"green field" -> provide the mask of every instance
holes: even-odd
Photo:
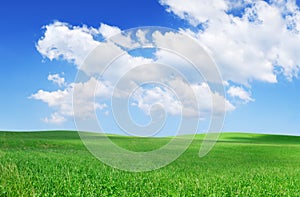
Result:
[[[140,173],[125,172],[105,165],[91,155],[79,139],[78,133],[69,131],[52,131],[48,132],[14,133],[10,132],[0,132],[0,196],[300,196],[300,137],[255,134],[223,133],[218,142],[211,152],[203,158],[198,158],[198,153],[202,140],[202,136],[198,135],[187,151],[174,162],[167,166],[158,170]],[[115,143],[132,150],[141,151],[150,150],[158,147],[168,142],[168,138],[149,139],[112,136],[111,138]]]

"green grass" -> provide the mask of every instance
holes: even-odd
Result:
[[[300,196],[300,137],[269,135],[233,133],[223,133],[218,142],[211,152],[203,158],[198,158],[198,153],[201,142],[203,136],[197,136],[188,150],[174,162],[167,166],[158,170],[141,173],[133,173],[117,170],[103,164],[91,155],[83,145],[76,132],[64,131],[24,133],[0,132],[0,196]],[[151,139],[110,136],[113,141],[123,147],[138,151],[152,150],[168,142],[169,138]]]

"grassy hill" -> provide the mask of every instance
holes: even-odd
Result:
[[[254,134],[234,133],[223,133],[220,137],[218,142],[211,152],[204,158],[198,158],[198,152],[203,136],[198,135],[187,151],[174,162],[167,166],[155,171],[140,173],[133,173],[117,170],[103,164],[89,153],[80,140],[77,132],[65,131],[50,131],[48,132],[0,132],[0,196],[129,196],[299,196],[300,192],[300,137],[288,136]],[[115,143],[130,150],[141,151],[152,150],[167,143],[170,138],[141,138],[114,136],[109,136]]]

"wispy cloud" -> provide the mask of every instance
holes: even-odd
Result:
[[[65,79],[64,78],[59,76],[59,74],[49,74],[48,76],[48,80],[54,82],[52,83],[59,85],[57,86],[61,87],[65,85],[66,85]]]

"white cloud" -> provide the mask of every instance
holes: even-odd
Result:
[[[101,42],[94,39],[95,34],[100,34],[104,37],[108,37],[121,31],[117,28],[102,24],[98,30],[94,28],[84,26],[80,27],[58,22],[55,23],[45,26],[45,35],[38,41],[37,48],[40,53],[51,60],[61,58],[73,63],[90,78],[88,81],[66,84],[64,79],[57,74],[48,76],[48,79],[61,86],[65,86],[63,90],[51,91],[40,90],[29,98],[43,101],[57,111],[49,117],[43,120],[53,124],[55,119],[59,120],[73,116],[72,97],[75,89],[76,94],[73,103],[76,107],[75,115],[84,118],[88,118],[92,116],[95,109],[104,110],[102,109],[109,107],[105,104],[100,104],[103,100],[108,99],[112,96],[113,88],[120,78],[124,79],[114,91],[116,92],[115,97],[126,98],[136,86],[145,81],[154,81],[164,83],[171,86],[177,94],[183,98],[182,102],[178,101],[171,91],[157,87],[150,89],[142,89],[135,94],[134,98],[137,106],[147,114],[154,104],[158,104],[172,115],[179,115],[183,107],[183,115],[188,116],[195,116],[200,112],[202,116],[210,112],[212,107],[211,99],[214,98],[216,111],[221,112],[234,110],[234,106],[222,96],[217,93],[211,92],[207,84],[197,81],[198,77],[193,75],[194,71],[187,69],[187,61],[178,57],[178,54],[161,50],[156,51],[154,59],[142,57],[143,56],[135,57],[130,55],[120,47],[134,46],[149,43],[147,32],[139,29],[136,33],[137,40],[133,40],[129,35],[121,34],[113,37],[113,41],[109,41]],[[171,32],[163,34],[159,32],[154,32],[152,36],[154,44],[159,43],[166,47],[177,47],[180,52],[189,51],[188,56],[199,57],[196,50],[190,49],[195,45],[189,45],[181,34]],[[174,66],[183,74],[189,76],[190,84],[174,78],[172,72],[175,71],[167,67],[157,66],[156,63],[161,63]],[[96,74],[101,74],[101,81],[97,80],[93,77]],[[81,65],[80,65],[88,54],[90,58]],[[211,66],[205,64],[206,68],[210,73]],[[111,63],[107,70],[103,73],[105,66]],[[116,57],[119,57],[115,61],[109,62]],[[97,102],[93,101],[95,96]],[[197,58],[200,61],[205,60]],[[84,46],[82,50],[81,45]]]
[[[246,103],[252,101],[254,101],[253,97],[252,99],[250,93],[245,90],[241,87],[237,87],[233,86],[231,87],[227,90],[227,93],[232,97],[236,97],[242,100]]]
[[[55,60],[63,59],[69,62],[75,63],[78,66],[80,66],[87,55],[97,46],[98,46],[99,42],[93,39],[93,34],[98,31],[92,28],[88,28],[85,26],[80,27],[78,26],[71,26],[68,24],[57,21],[44,27],[45,31],[44,35],[38,42],[36,46],[37,50],[44,56],[52,60],[57,59]]]
[[[145,114],[149,115],[152,107],[155,105],[159,105],[161,107],[168,113],[172,115],[177,115],[181,114],[182,107],[181,103],[172,92],[167,89],[160,87],[155,87],[151,89],[140,88],[134,93],[133,98],[135,102],[132,105],[136,106],[143,110]]]
[[[78,26],[72,26],[66,23],[57,21],[44,27],[45,31],[44,35],[38,42],[36,46],[37,50],[45,57],[49,58],[51,60],[55,59],[57,60],[62,59],[75,64],[77,68],[85,72],[89,76],[96,74],[100,74],[109,63],[118,56],[122,55],[123,56],[116,61],[123,61],[113,70],[116,74],[125,69],[129,69],[137,65],[151,62],[153,60],[141,57],[132,57],[117,45],[133,46],[136,41],[131,40],[130,35],[126,35],[118,34],[122,31],[117,27],[111,26],[101,23],[101,24],[98,30],[92,27],[88,27],[84,25],[80,27]],[[97,41],[94,36],[100,34],[107,39],[111,37],[116,40],[103,42]],[[88,56],[88,60],[84,59]]]
[[[79,106],[75,114],[76,116],[80,116],[82,118],[87,118],[92,117],[95,110],[102,110],[108,107],[105,103],[95,103],[94,99],[101,99],[106,98],[110,96],[112,91],[109,83],[99,81],[94,78],[90,78],[87,82],[83,83],[71,83],[63,90],[50,91],[40,90],[34,94],[29,97],[31,99],[40,100],[48,104],[48,106],[56,110],[56,112],[52,114],[50,118],[44,118],[44,121],[50,123],[62,123],[67,119],[64,117],[72,117],[74,114],[73,109],[73,104]],[[77,93],[76,100],[72,98],[74,90],[75,88]]]
[[[181,18],[188,20],[191,24],[197,26],[198,24],[207,22],[209,20],[221,18],[225,13],[223,12],[226,10],[228,6],[225,0],[211,0],[210,1],[192,0],[183,1],[179,0],[160,0],[160,4],[167,6],[167,11],[173,13]]]
[[[131,80],[135,81],[139,81],[145,79],[145,77],[148,77],[156,75],[156,76],[160,76],[159,72],[156,70],[152,72],[148,72],[153,68],[147,68],[140,70],[139,69],[139,73],[134,72],[134,68],[135,68],[142,65],[149,64],[155,62],[151,59],[142,57],[136,57],[132,56],[127,53],[123,53],[122,55],[117,58],[119,59],[114,60],[105,71],[103,75],[104,78],[114,84],[121,78],[122,78],[125,73],[130,74]],[[96,73],[101,71],[99,69],[98,72],[96,67],[91,64],[88,65],[91,65],[89,69]],[[99,50],[99,54],[97,51],[95,54],[95,58],[98,59],[98,58],[104,56],[102,55],[104,54],[100,54],[100,48]],[[106,58],[104,57],[103,57],[102,60]]]
[[[139,29],[136,33],[136,35],[141,44],[145,45],[148,44],[148,39],[146,38],[147,32]]]
[[[105,72],[101,82],[92,77],[87,82],[66,84],[63,78],[57,74],[48,76],[48,79],[61,86],[64,85],[66,89],[49,92],[50,91],[40,90],[29,98],[43,101],[56,110],[49,118],[45,118],[44,121],[50,123],[56,123],[65,121],[66,117],[70,117],[74,115],[72,104],[72,96],[75,88],[78,94],[73,102],[74,106],[80,106],[76,108],[75,115],[79,115],[83,118],[87,118],[92,116],[95,109],[103,110],[107,105],[93,102],[94,95],[99,100],[107,98],[112,94],[114,84],[126,73],[128,74],[126,83],[121,83],[121,86],[115,89],[117,97],[127,97],[131,89],[143,81],[158,81],[165,82],[173,87],[177,94],[181,96],[183,104],[174,97],[173,92],[157,87],[150,89],[142,89],[135,94],[134,98],[138,107],[148,114],[153,104],[158,104],[172,115],[179,115],[184,105],[184,116],[194,116],[200,112],[202,116],[210,112],[212,107],[211,99],[214,98],[215,102],[216,110],[220,112],[233,110],[234,106],[222,96],[216,93],[211,93],[207,84],[187,84],[179,80],[170,80],[170,72],[166,68],[150,65],[155,60],[142,57],[133,57],[127,53],[118,46],[118,38],[112,42],[101,42],[94,40],[93,35],[100,33],[106,38],[113,34],[119,32],[118,28],[112,27],[102,24],[98,30],[84,26],[80,27],[73,27],[65,23],[57,22],[46,26],[45,36],[39,40],[37,47],[40,53],[52,60],[62,58],[75,64],[75,65],[89,76],[102,72],[104,68],[94,65],[106,65],[115,57],[120,54],[124,54],[119,58],[113,62]],[[158,32],[154,32],[153,36],[154,42],[165,42],[166,47],[169,44],[179,47],[181,51],[192,51],[190,55],[198,56],[194,50],[190,50],[191,46],[187,46],[186,42],[176,42],[181,35],[175,33],[171,33],[162,34]],[[176,65],[184,73],[186,69],[186,62],[176,56],[176,54],[168,54],[160,50],[155,53],[156,58],[156,62],[164,63],[170,65]],[[128,40],[124,43],[135,45],[137,41],[143,44],[148,43],[145,31],[138,30],[136,34],[138,41]],[[90,53],[92,49],[94,49],[90,56],[89,61],[85,61],[83,65],[79,68],[80,64],[86,55]],[[77,40],[87,46],[83,51],[79,45],[73,44]],[[58,33],[70,37],[64,40],[60,37],[55,37]],[[137,66],[147,64],[147,66],[140,69]],[[127,35],[121,35],[122,38],[131,38]],[[192,100],[195,95],[197,100]],[[175,41],[170,43],[167,40]],[[99,88],[95,88],[97,83]],[[101,47],[95,48],[96,45]],[[199,108],[197,112],[197,104]]]
[[[105,39],[106,37],[106,39],[118,34],[122,32],[121,31],[118,27],[114,26],[110,26],[106,24],[102,23],[101,23],[99,28],[99,32]]]
[[[48,104],[49,107],[54,109],[56,112],[52,114],[49,118],[47,117],[42,120],[47,123],[60,124],[66,121],[66,117],[72,116],[73,114],[72,103],[72,99],[71,88],[69,87],[64,90],[59,90],[51,92],[40,90],[36,93],[30,96],[29,98],[31,99],[40,100]]]
[[[295,2],[291,0],[266,2],[264,1],[242,1],[238,4],[228,0],[215,0],[211,2],[192,0],[183,1],[177,0],[161,0],[160,3],[166,6],[167,11],[171,12],[183,19],[187,20],[191,25],[195,26],[202,24],[204,27],[193,33],[191,30],[182,30],[192,36],[207,47],[219,66],[225,81],[231,81],[249,86],[252,80],[264,81],[272,83],[277,82],[277,74],[283,74],[289,80],[297,76],[299,72],[300,58],[296,53],[300,50],[300,36],[299,32],[300,26],[300,12]],[[245,9],[241,16],[236,16],[230,13],[230,9],[237,9]],[[278,73],[277,65],[283,71]]]
[[[181,72],[185,73],[192,70],[186,68],[191,68],[191,62],[194,69],[192,69],[195,74],[200,74],[204,76],[206,81],[216,83],[221,83],[222,80],[218,70],[214,63],[203,47],[190,37],[183,34],[170,31],[165,33],[159,31],[155,31],[152,35],[154,42],[158,48],[167,49],[172,49],[167,53],[162,53],[159,51],[155,54],[159,55],[158,57],[158,62],[163,59],[163,63],[171,63],[170,65],[180,69],[180,73]],[[189,73],[189,79],[193,73]],[[178,60],[178,63],[174,62]],[[184,66],[188,64],[188,67]],[[194,65],[197,65],[196,69]]]
[[[66,83],[65,84],[65,80],[64,78],[59,76],[59,74],[52,74],[54,75],[49,74],[48,76],[48,80],[51,81],[56,84],[60,87],[65,85]]]
[[[183,98],[183,102],[184,106],[188,106],[191,110],[188,110],[190,114],[188,115],[192,116],[200,112],[200,116],[206,117],[208,113],[211,113],[213,109],[215,114],[219,114],[223,113],[227,111],[232,111],[236,108],[224,97],[217,92],[213,92],[209,86],[206,82],[198,83],[187,83],[180,79],[176,78],[176,79],[170,81],[170,85],[174,88],[174,90],[180,98]],[[189,90],[191,87],[191,91]]]
[[[47,117],[42,120],[46,123],[57,124],[61,124],[66,121],[66,118],[60,114],[56,112],[56,113],[51,114],[50,118],[47,118]]]
[[[63,90],[59,90],[50,92],[48,91],[40,90],[36,93],[30,96],[29,98],[33,99],[40,100],[48,104],[49,107],[52,107],[59,110],[58,111],[63,115],[69,115],[67,116],[73,115],[72,107],[71,102],[72,104],[72,89],[71,87],[67,87],[67,88]]]
[[[214,110],[214,114],[221,114],[227,111],[231,111],[235,109],[235,108],[231,103],[218,93],[211,91],[208,84],[204,82],[200,84],[189,84],[185,82],[179,78],[174,78],[176,79],[169,80],[167,84],[165,84],[168,88],[164,87],[160,87],[156,86],[152,88],[140,88],[134,93],[132,97],[134,101],[132,105],[138,107],[144,111],[145,113],[149,115],[153,105],[157,104],[168,113],[172,115],[179,115],[181,114],[188,117],[194,117],[198,115],[204,119]]]
[[[149,44],[149,31],[139,30],[132,34],[122,34],[120,28],[101,23],[99,27],[75,26],[57,21],[44,27],[45,32],[36,45],[37,50],[46,58],[53,60],[65,60],[74,64],[91,79],[85,82],[67,84],[64,78],[56,74],[47,76],[49,80],[63,88],[62,90],[50,91],[40,90],[29,98],[43,101],[56,111],[43,121],[50,123],[62,123],[69,117],[73,116],[72,95],[75,88],[81,94],[75,99],[75,104],[81,106],[77,109],[82,117],[89,117],[95,109],[103,110],[108,107],[102,100],[111,97],[113,88],[121,77],[128,78],[115,89],[117,97],[127,97],[132,89],[144,81],[158,81],[166,84],[173,88],[173,92],[159,87],[149,88],[140,88],[134,96],[136,106],[148,113],[154,103],[157,103],[172,115],[176,115],[183,109],[191,115],[198,113],[202,114],[211,111],[213,99],[216,112],[231,111],[235,109],[231,101],[237,98],[245,103],[254,101],[250,94],[251,82],[255,80],[272,83],[276,83],[278,75],[283,75],[289,80],[297,77],[300,70],[300,57],[298,53],[300,49],[300,11],[294,0],[272,0],[268,2],[264,1],[244,0],[213,0],[209,1],[193,0],[160,0],[161,5],[166,6],[166,10],[189,22],[194,27],[190,29],[181,29],[180,31],[189,35],[205,47],[215,60],[220,69],[227,92],[232,100],[228,100],[218,93],[211,91],[207,83],[198,79],[185,60],[181,58],[175,53],[157,50],[154,59],[142,57],[133,57],[122,48],[132,48],[145,44]],[[206,62],[199,57],[199,51],[194,49],[195,45],[186,42],[180,34],[173,32],[162,33],[157,31],[152,34],[152,42],[166,48],[176,48],[181,55],[188,57],[197,57],[199,62]],[[190,81],[186,82],[170,76],[170,72],[167,68],[151,66],[160,63],[174,66],[178,71],[187,76]],[[113,59],[121,54],[123,55],[110,65],[101,81],[91,77],[102,72],[105,66]],[[207,80],[215,77],[208,74],[214,73],[210,65],[203,65],[202,70]],[[238,16],[231,13],[233,9],[245,10]],[[109,40],[105,42],[94,39],[99,35]],[[175,97],[174,92],[183,98],[181,102]],[[89,53],[89,61],[83,62]],[[146,63],[149,67],[138,67]],[[199,111],[196,110],[195,104],[199,106]],[[193,99],[196,94],[197,104]],[[97,103],[92,99],[96,96]],[[242,88],[247,87],[249,92]],[[106,109],[105,114],[109,113]]]

